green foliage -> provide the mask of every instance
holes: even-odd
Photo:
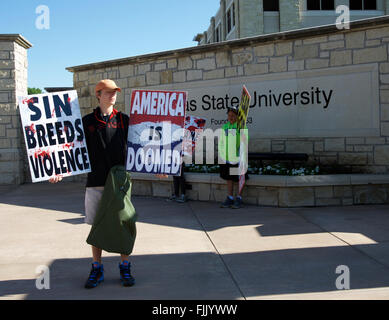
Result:
[[[266,175],[286,175],[293,176],[316,175],[321,174],[320,169],[318,165],[314,166],[302,165],[297,168],[291,168],[279,163],[271,165],[259,166],[254,163],[249,162],[248,171],[249,174]],[[205,165],[186,164],[184,170],[184,171],[188,172],[207,173],[219,173],[219,165]]]
[[[42,94],[43,92],[41,89],[37,88],[28,88],[28,95],[38,94]]]

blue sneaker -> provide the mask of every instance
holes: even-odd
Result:
[[[232,207],[233,203],[234,205],[234,200],[227,196],[226,200],[222,203],[221,203],[220,207],[223,208],[227,208]]]
[[[133,286],[135,283],[135,279],[131,276],[131,272],[130,270],[131,266],[130,262],[126,261],[123,261],[123,263],[119,263],[120,275],[120,279],[122,283],[122,285],[126,287],[131,286]]]
[[[103,265],[101,265],[97,262],[94,262],[92,265],[92,269],[91,269],[89,277],[85,284],[85,288],[90,289],[90,288],[94,288],[100,283],[104,281],[104,272]]]
[[[236,197],[234,204],[232,206],[233,209],[238,209],[243,207],[243,202],[241,197]]]

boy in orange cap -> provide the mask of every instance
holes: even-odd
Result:
[[[99,102],[99,106],[94,109],[92,113],[88,114],[83,117],[83,123],[86,141],[92,170],[88,174],[86,186],[85,203],[85,223],[92,225],[98,208],[98,204],[102,196],[107,177],[111,168],[116,165],[124,165],[126,156],[127,146],[127,139],[129,119],[128,116],[118,111],[114,107],[117,96],[117,92],[121,92],[121,90],[112,79],[103,79],[95,86],[95,95]],[[94,288],[104,280],[104,271],[101,263],[102,249],[92,246],[93,263],[89,277],[85,284],[85,288]],[[135,282],[130,272],[130,264],[128,260],[129,256],[121,254],[121,263],[119,265],[121,282],[125,286],[132,286]],[[55,183],[63,179],[59,177],[50,178],[50,182]]]

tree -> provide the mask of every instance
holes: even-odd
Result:
[[[43,91],[41,89],[37,88],[28,88],[28,95],[39,94],[43,93]]]

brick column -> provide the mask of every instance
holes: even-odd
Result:
[[[10,34],[0,34],[0,184],[19,184],[23,183],[25,179],[24,174],[24,144],[18,107],[18,97],[27,95],[27,51],[32,45],[20,35]]]

